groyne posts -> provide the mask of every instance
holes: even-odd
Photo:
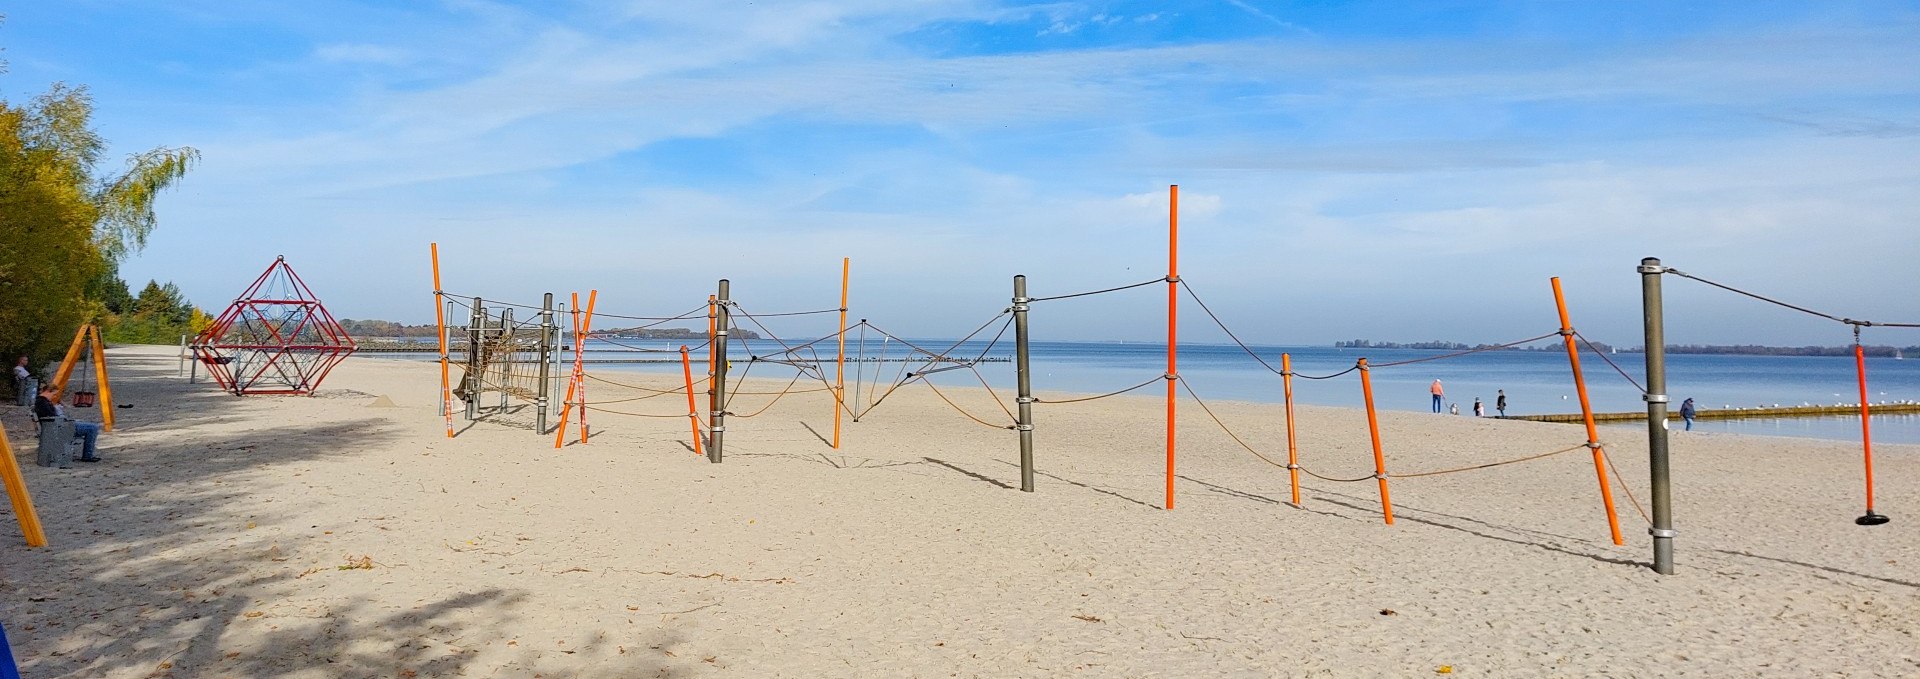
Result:
[[[1387,475],[1384,464],[1384,454],[1377,419],[1377,415],[1370,376],[1370,369],[1366,358],[1361,358],[1356,362],[1362,385],[1371,443],[1375,464],[1375,472],[1374,477],[1377,481],[1383,512],[1384,523],[1391,526],[1394,522]]]
[[[1566,305],[1560,278],[1554,277],[1550,279],[1560,323],[1560,333],[1564,342],[1579,401],[1587,435],[1587,446],[1591,451],[1612,541],[1617,546],[1624,543],[1612,496],[1606,467],[1605,452],[1598,439],[1597,430],[1575,342],[1575,334]]]
[[[1290,353],[1283,353],[1281,357],[1282,363],[1282,374],[1284,389],[1284,411],[1288,452],[1288,463],[1287,467],[1289,472],[1292,504],[1297,507],[1301,506],[1299,477],[1300,469],[1297,460],[1297,447],[1293,387],[1292,381],[1294,374],[1291,368]]]
[[[1019,439],[1021,475],[1021,490],[1027,492],[1035,491],[1035,474],[1033,448],[1033,425],[1029,341],[1028,316],[1030,300],[1027,296],[1025,275],[1015,275],[1013,279],[1012,309],[1015,335],[1017,390],[1017,428]]]
[[[1646,393],[1643,397],[1647,405],[1648,418],[1650,477],[1652,513],[1649,532],[1653,539],[1653,569],[1657,574],[1674,574],[1673,543],[1677,533],[1672,529],[1666,379],[1664,357],[1664,336],[1661,276],[1665,271],[1658,258],[1649,257],[1642,260],[1637,270],[1641,276],[1643,299],[1646,381]]]
[[[714,309],[713,354],[712,377],[709,407],[709,430],[710,442],[706,452],[710,463],[720,463],[723,459],[723,444],[725,413],[726,375],[728,366],[727,353],[727,339],[730,326],[730,283],[728,279],[719,279],[717,286],[717,293],[711,302]]]
[[[1178,185],[1169,185],[1169,260],[1166,281],[1168,285],[1167,329],[1166,406],[1166,446],[1165,509],[1172,510],[1176,502],[1174,498],[1176,445],[1177,361],[1178,350],[1177,335],[1177,315],[1179,282],[1178,273]]]
[[[540,328],[538,380],[536,399],[537,432],[544,435],[548,430],[550,390],[550,366],[557,338],[555,332],[553,294],[549,292],[544,294],[540,322]]]

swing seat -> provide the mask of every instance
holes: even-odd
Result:
[[[73,393],[73,403],[74,407],[86,408],[95,406],[97,397],[96,392],[90,391],[77,391]]]
[[[202,363],[211,364],[226,365],[232,363],[233,357],[229,356],[210,356],[202,359]]]

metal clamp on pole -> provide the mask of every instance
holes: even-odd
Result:
[[[1663,404],[1669,402],[1669,397],[1665,394],[1647,393],[1642,395],[1643,401],[1650,404],[1658,403]]]
[[[1677,537],[1677,531],[1670,528],[1657,528],[1649,527],[1648,534],[1657,538],[1671,539]]]

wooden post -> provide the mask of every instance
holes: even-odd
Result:
[[[729,363],[727,355],[727,340],[731,323],[728,307],[730,296],[730,280],[720,279],[717,285],[717,295],[711,298],[716,313],[713,350],[716,357],[711,380],[709,411],[709,443],[706,454],[711,463],[723,462],[723,444],[725,428],[726,378]]]
[[[1285,417],[1287,430],[1288,460],[1292,503],[1297,507],[1301,506],[1299,475],[1300,467],[1297,462],[1296,430],[1292,379],[1294,375],[1290,363],[1290,354],[1282,353],[1282,373],[1284,389]]]
[[[1360,373],[1375,464],[1376,474],[1383,512],[1384,523],[1391,526],[1394,521],[1391,505],[1388,479],[1384,466],[1384,458],[1370,378],[1370,369],[1365,358],[1360,358],[1357,365]]]
[[[22,531],[23,536],[29,547],[45,547],[48,543],[41,523],[3,426],[0,426],[0,477]]]
[[[1168,287],[1167,324],[1166,413],[1166,446],[1165,509],[1174,509],[1175,501],[1174,497],[1176,445],[1176,425],[1177,351],[1178,255],[1178,185],[1170,185],[1169,190],[1169,258],[1167,279]]]
[[[694,394],[690,363],[689,348],[683,344],[679,350],[680,355],[683,366],[683,373],[689,411],[690,425],[694,451],[698,455],[703,454],[702,438],[699,427],[698,411]]]
[[[1585,384],[1570,318],[1565,302],[1560,279],[1553,276],[1551,283],[1560,320],[1560,333],[1563,338],[1581,407],[1587,435],[1587,446],[1591,451],[1612,540],[1615,545],[1625,545],[1615,509],[1606,468],[1605,452],[1598,440],[1593,414]]]
[[[104,355],[104,345],[97,325],[89,324],[87,326],[92,346],[92,358],[98,378],[99,388],[99,402],[103,423],[103,431],[110,432],[114,431],[114,420],[115,414],[106,359]]]
[[[446,437],[451,438],[455,436],[452,416],[452,400],[449,370],[447,331],[445,321],[445,307],[441,285],[440,267],[437,252],[437,243],[431,243],[430,247],[432,263],[438,344],[442,384],[442,403]]]
[[[840,302],[839,309],[839,330],[836,334],[838,347],[836,365],[836,380],[834,391],[835,400],[833,418],[833,439],[832,446],[835,450],[840,448],[842,422],[842,410],[844,406],[844,391],[845,333],[847,313],[850,258],[843,258]]]

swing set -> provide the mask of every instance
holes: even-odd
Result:
[[[104,345],[98,327],[93,324],[83,324],[78,330],[51,383],[56,396],[65,392],[77,365],[81,370],[80,389],[73,392],[73,407],[80,408],[100,407],[104,431],[112,431],[114,424],[111,391],[104,353]],[[28,547],[45,547],[49,543],[4,428],[0,426],[0,484],[5,490]],[[83,353],[90,355],[90,365],[81,361]]]

